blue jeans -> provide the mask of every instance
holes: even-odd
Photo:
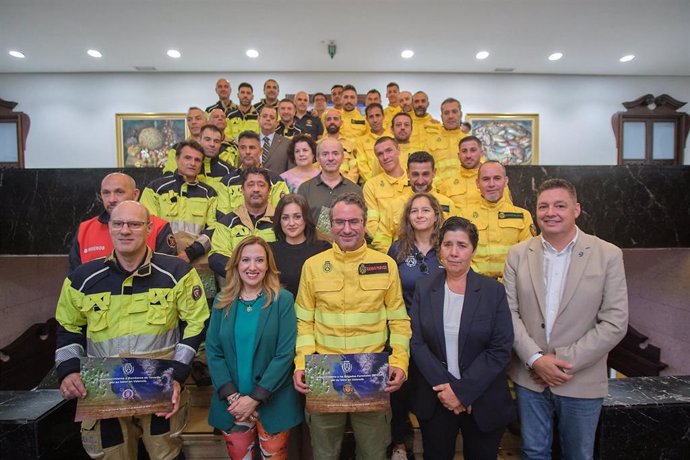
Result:
[[[588,399],[568,397],[555,395],[547,387],[541,394],[515,384],[515,389],[517,397],[521,427],[522,445],[522,460],[551,460],[551,449],[553,438],[553,426],[554,412],[558,417],[558,427],[560,435],[561,453],[562,460],[591,460],[593,455],[596,430],[602,405],[603,398]]]

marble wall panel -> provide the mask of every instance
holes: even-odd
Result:
[[[625,248],[690,247],[690,167],[661,166],[532,166],[528,167],[508,167],[508,174],[515,203],[534,212],[536,187],[546,178],[561,177],[569,180],[577,186],[583,211],[578,223],[582,229]],[[66,254],[78,223],[99,213],[102,208],[97,198],[100,181],[111,169],[75,169],[25,170],[8,169],[0,171],[0,213],[4,225],[0,225],[0,254]],[[154,169],[127,169],[141,187],[160,174]]]

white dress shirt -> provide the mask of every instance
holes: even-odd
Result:
[[[464,301],[464,295],[454,293],[450,289],[447,283],[444,283],[444,307],[443,311],[444,325],[444,332],[448,370],[453,376],[459,379],[461,378],[459,366],[459,351],[458,346],[459,332]]]

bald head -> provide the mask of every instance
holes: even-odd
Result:
[[[139,191],[133,178],[128,175],[119,172],[115,172],[105,176],[101,183],[100,195],[105,211],[109,213],[120,203],[127,200],[137,200],[139,196]]]
[[[222,132],[226,127],[227,123],[227,119],[223,110],[218,108],[212,110],[209,114],[209,122],[220,129]]]
[[[330,134],[333,135],[338,133],[342,124],[342,119],[339,111],[335,109],[328,109],[325,113],[324,118],[326,131]]]
[[[145,206],[138,202],[130,200],[126,200],[118,204],[113,210],[111,214],[111,218],[108,225],[114,249],[119,263],[128,270],[133,270],[132,263],[140,263],[146,251],[146,240],[151,231],[150,215]]]

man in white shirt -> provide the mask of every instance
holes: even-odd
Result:
[[[627,289],[621,249],[613,245],[579,230],[575,222],[581,211],[574,186],[561,178],[544,181],[538,191],[536,215],[541,235],[513,246],[508,253],[503,279],[513,319],[514,335],[514,353],[508,372],[515,385],[521,422],[523,459],[542,459],[551,457],[554,414],[558,415],[562,457],[570,459],[591,459],[593,455],[595,434],[603,399],[608,389],[606,360],[608,353],[626,335],[628,315]]]

